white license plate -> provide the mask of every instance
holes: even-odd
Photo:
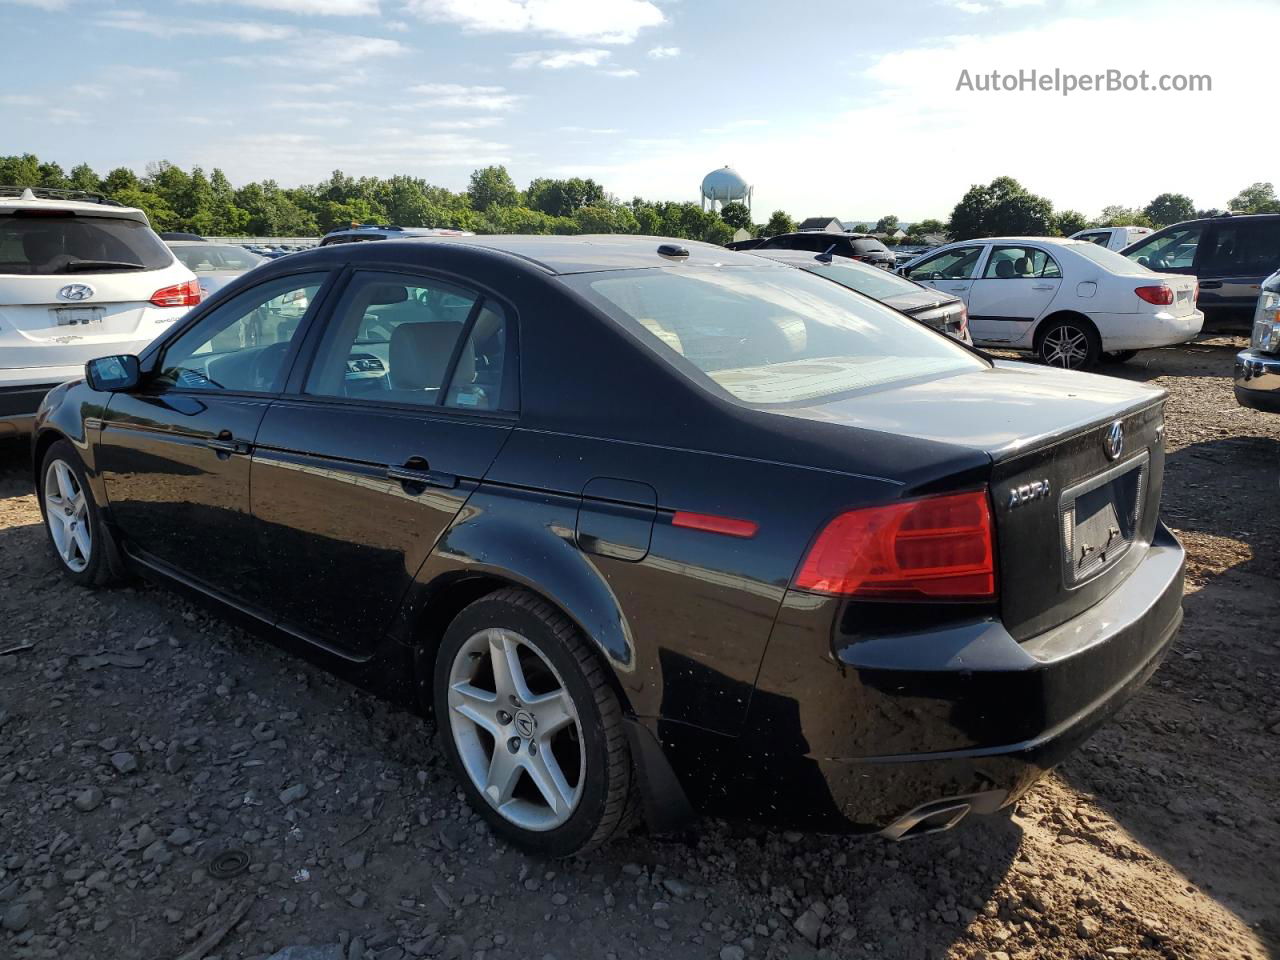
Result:
[[[1184,290],[1186,289],[1177,291],[1176,299],[1178,303],[1184,303],[1190,300],[1191,294],[1190,290]]]
[[[71,325],[84,325],[101,322],[103,318],[103,312],[102,308],[82,307],[65,307],[50,309],[57,326]]]

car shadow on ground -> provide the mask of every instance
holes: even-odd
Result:
[[[1145,382],[1161,377],[1225,377],[1229,388],[1236,354],[1248,346],[1247,338],[1214,335],[1176,346],[1141,351],[1125,363],[1104,362],[1090,372],[1141,382]]]
[[[1280,778],[1275,761],[1276,678],[1280,677],[1280,646],[1276,645],[1275,610],[1280,604],[1280,535],[1273,508],[1280,469],[1280,438],[1236,435],[1193,443],[1168,456],[1162,512],[1189,552],[1183,626],[1166,659],[1147,688],[1058,771],[1062,777],[1101,806],[1138,843],[1176,869],[1190,883],[1250,924],[1273,952],[1280,956],[1280,824],[1276,809]]]

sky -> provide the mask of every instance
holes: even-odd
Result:
[[[0,60],[0,154],[31,152],[63,164],[142,169],[153,160],[223,169],[234,184],[269,178],[287,186],[323,180],[336,168],[354,176],[405,173],[460,190],[475,167],[504,163],[520,187],[536,176],[591,176],[620,198],[695,200],[704,174],[730,164],[753,185],[756,220],[779,208],[798,216],[945,218],[968,186],[1008,174],[1062,208],[1095,215],[1106,205],[1141,206],[1162,191],[1186,192],[1200,208],[1219,207],[1253,181],[1276,181],[1280,128],[1272,119],[1280,3],[1267,0],[820,0],[0,0],[6,52]],[[1034,70],[1083,74],[1106,72],[1209,75],[1210,91],[1016,92],[957,89],[963,77]]]

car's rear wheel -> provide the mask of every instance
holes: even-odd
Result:
[[[1078,370],[1090,367],[1097,363],[1101,354],[1101,343],[1096,331],[1086,322],[1070,318],[1049,320],[1038,336],[1036,351],[1041,360],[1048,365],[1065,369]]]
[[[442,741],[470,802],[500,836],[524,850],[542,856],[570,856],[603,843],[627,827],[634,778],[619,701],[596,654],[573,624],[547,602],[525,590],[503,589],[471,603],[450,623],[436,658],[433,688],[435,711]]]
[[[48,448],[41,466],[40,503],[51,545],[60,567],[69,578],[85,587],[105,583],[110,577],[110,565],[105,555],[111,548],[109,538],[104,534],[96,505],[93,500],[82,463],[73,446],[65,440],[59,440]]]
[[[1132,359],[1137,354],[1138,350],[1124,350],[1120,351],[1105,352],[1102,356],[1104,362],[1117,364],[1124,363]]]

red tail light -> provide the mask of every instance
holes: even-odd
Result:
[[[1169,286],[1162,284],[1137,287],[1134,292],[1143,300],[1154,305],[1171,305],[1174,301],[1174,292]]]
[[[805,559],[795,581],[797,588],[818,593],[873,598],[952,600],[992,599],[995,595],[993,524],[986,490],[939,496],[856,510],[838,515],[822,530]]]
[[[174,307],[193,306],[200,303],[202,296],[198,281],[192,280],[159,289],[150,297],[150,303],[162,307]]]

